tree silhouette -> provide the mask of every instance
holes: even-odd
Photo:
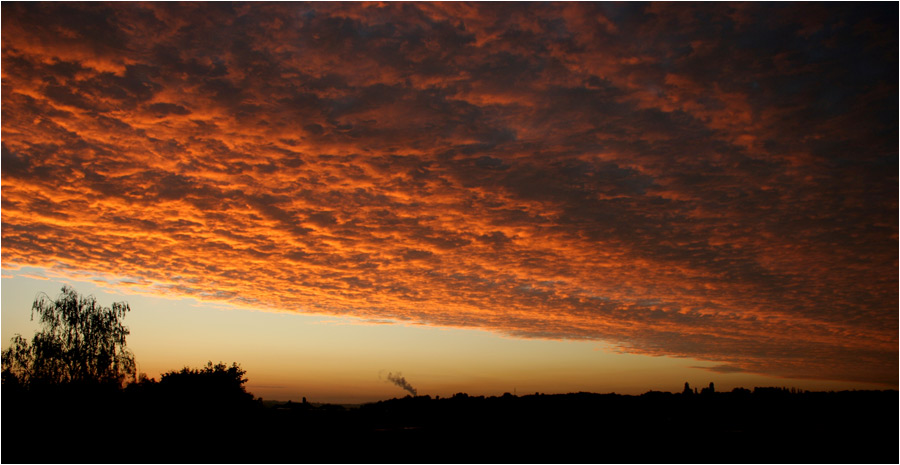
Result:
[[[244,376],[246,372],[237,363],[233,363],[230,368],[221,362],[213,365],[211,361],[204,368],[194,369],[186,367],[179,371],[171,371],[162,375],[159,385],[168,391],[175,392],[194,402],[203,399],[210,401],[241,401],[252,400],[253,396],[245,390],[244,384],[248,381]]]
[[[172,370],[162,375],[159,383],[151,380],[130,384],[125,391],[132,391],[141,400],[142,408],[151,407],[152,411],[143,411],[148,415],[160,415],[190,428],[196,427],[200,423],[205,423],[221,421],[223,426],[239,420],[242,415],[249,414],[261,405],[254,400],[254,396],[245,390],[246,372],[235,362],[230,367],[222,363],[215,364],[211,362],[199,369],[186,367],[180,370]]]
[[[24,387],[59,384],[100,384],[121,386],[127,377],[135,372],[134,357],[126,347],[126,336],[130,333],[121,321],[130,309],[126,302],[113,303],[111,307],[101,307],[94,296],[81,296],[72,287],[64,286],[59,296],[53,301],[45,293],[36,298],[32,307],[32,317],[39,315],[42,330],[34,334],[30,343],[19,334],[13,337],[9,348],[2,352],[2,374],[3,384]]]

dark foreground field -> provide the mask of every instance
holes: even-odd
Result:
[[[803,392],[769,388],[722,393],[682,394],[651,392],[638,396],[582,393],[559,395],[472,397],[460,393],[451,398],[409,397],[348,408],[338,406],[291,403],[263,405],[259,400],[209,399],[156,392],[72,390],[38,394],[4,391],[2,407],[2,463],[67,462],[116,463],[142,462],[289,463],[314,462],[411,463],[451,462],[460,463],[571,463],[898,463],[898,391]]]

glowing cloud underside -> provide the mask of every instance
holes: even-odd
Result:
[[[721,361],[723,369],[791,376],[897,383],[898,350],[897,127],[897,4],[700,5],[554,4],[141,4],[5,3],[2,7],[2,234],[4,263],[111,272],[167,292],[281,309],[488,329],[522,337],[579,338],[609,341],[630,352]]]

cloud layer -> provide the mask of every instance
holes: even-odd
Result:
[[[722,362],[716,370],[896,383],[898,370],[897,4],[677,4],[343,3],[149,4],[5,3],[2,8],[2,234],[4,263],[109,272],[160,291],[279,309],[488,329],[522,337],[603,339],[633,353],[692,357]]]

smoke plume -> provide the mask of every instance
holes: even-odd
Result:
[[[409,392],[414,396],[418,395],[416,389],[411,386],[403,376],[398,372],[396,376],[389,372],[387,376],[387,379],[398,386]]]

